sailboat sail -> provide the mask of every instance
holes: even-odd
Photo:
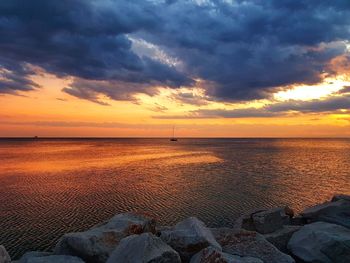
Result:
[[[173,125],[173,133],[171,138],[170,141],[177,141],[177,138],[175,138],[175,128]]]

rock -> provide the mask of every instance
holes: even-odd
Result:
[[[38,256],[30,255],[32,256],[27,256],[24,260],[23,257],[17,262],[20,263],[84,263],[84,261],[83,260],[79,258],[74,256],[60,255],[48,255],[50,256],[36,255]]]
[[[331,202],[335,202],[341,200],[343,200],[350,201],[350,195],[349,195],[337,194],[339,195],[334,195],[331,201]]]
[[[8,253],[3,245],[0,245],[0,263],[10,263],[11,261],[11,259]]]
[[[136,214],[127,213],[125,214],[118,214],[108,221],[84,232],[70,233],[63,236],[57,244],[54,251],[54,254],[60,254],[76,256],[81,258],[87,262],[100,263],[105,262],[108,258],[110,254],[115,248],[121,239],[132,234],[140,234],[144,232],[155,232],[155,221]]]
[[[264,211],[266,210],[257,210],[245,214],[241,216],[235,221],[234,225],[234,229],[240,230],[238,229],[243,229],[251,231],[256,231],[256,230],[252,217],[253,214]]]
[[[252,217],[256,231],[263,234],[271,233],[281,228],[282,228],[283,225],[285,221],[289,217],[284,214],[284,209],[282,208],[274,208],[276,209],[272,209],[260,212],[252,215]]]
[[[207,247],[196,254],[192,257],[190,263],[243,263],[263,263],[263,261],[259,259],[250,257],[242,257],[229,254],[222,252],[219,250],[213,247]]]
[[[219,243],[222,247],[222,251],[229,254],[238,255],[242,257],[250,257],[257,258],[261,260],[266,263],[296,263],[290,256],[285,254],[280,251],[273,245],[265,239],[263,235],[252,231],[232,229],[226,228],[217,228],[212,230],[214,236]]]
[[[307,224],[307,220],[301,216],[299,215],[297,216],[296,216],[290,219],[290,225],[298,226],[302,226],[306,224]]]
[[[350,230],[342,226],[324,222],[318,222],[303,226],[300,230],[294,233],[288,244],[288,248],[295,257],[306,262],[331,263],[346,263],[350,262]]]
[[[221,246],[217,243],[211,232],[205,225],[203,222],[194,217],[190,217],[177,224],[170,230],[166,230],[162,231],[160,237],[164,241],[173,248],[180,254],[182,260],[187,261],[195,254],[204,248],[211,246],[221,250]]]
[[[290,219],[294,216],[294,212],[291,208],[287,207],[275,208],[267,210],[259,210],[245,215],[240,217],[236,222],[234,228],[237,229],[243,229],[251,231],[256,231],[263,234],[271,233],[277,230],[282,228],[283,225],[291,223]]]
[[[327,202],[314,206],[303,211],[300,215],[309,223],[320,221],[341,225],[345,227],[350,228],[350,202],[344,199],[340,199],[333,202]]]
[[[144,263],[181,263],[180,257],[178,253],[159,238],[149,233],[145,233],[140,235],[135,235],[129,236],[121,240],[118,246],[112,253],[107,262],[108,263],[141,262]]]
[[[268,241],[281,251],[285,253],[288,253],[287,244],[294,232],[298,231],[301,227],[302,226],[285,225],[280,229],[272,233],[266,234],[264,236],[267,241]]]
[[[30,252],[26,252],[18,261],[17,263],[28,263],[30,259],[35,258],[49,256],[53,254],[49,252],[47,252],[31,251]]]

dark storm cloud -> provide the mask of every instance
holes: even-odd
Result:
[[[193,85],[192,78],[199,78],[214,84],[212,88],[207,90],[207,94],[216,99],[225,101],[267,98],[278,87],[299,83],[313,84],[321,81],[324,76],[336,74],[328,63],[334,58],[348,53],[345,43],[350,37],[350,2],[346,0],[324,0],[312,1],[290,0],[270,0],[230,1],[212,0],[199,4],[194,1],[184,1],[69,0],[54,1],[38,0],[34,1],[20,0],[0,1],[0,64],[6,69],[6,61],[17,64],[19,70],[11,71],[28,81],[28,75],[20,73],[26,62],[59,76],[73,76],[79,80],[91,81],[92,85],[67,87],[63,90],[72,95],[97,102],[98,95],[103,94],[113,99],[128,98],[137,92],[146,92],[154,84],[175,87],[183,85]],[[171,56],[181,61],[183,66],[181,70],[150,57],[138,55],[132,50],[132,43],[128,36],[138,37],[158,46]],[[14,79],[7,89],[0,88],[4,92],[37,88],[31,83],[22,83]],[[96,81],[124,82],[123,88],[119,85],[97,85],[93,88]]]
[[[9,84],[3,83],[1,91],[29,90],[33,88],[31,83],[26,74],[23,75],[24,63],[28,63],[42,68],[46,71],[59,76],[72,76],[89,80],[119,80],[132,83],[149,84],[158,83],[174,87],[193,83],[184,75],[179,73],[172,67],[146,57],[142,58],[131,51],[131,42],[126,35],[135,31],[158,27],[156,14],[149,4],[125,1],[100,1],[66,0],[54,1],[38,0],[32,1],[22,0],[0,1],[0,64],[4,69],[8,69],[6,61],[10,61],[18,66],[12,72],[21,78],[15,79],[12,75],[6,80]]]
[[[210,95],[227,100],[246,100],[267,97],[270,91],[277,87],[297,83],[316,83],[320,81],[322,72],[333,73],[328,66],[329,60],[347,52],[345,44],[341,43],[329,45],[327,43],[349,39],[350,5],[344,1],[292,1],[253,0],[249,1],[233,1],[233,4],[228,4],[223,1],[215,1],[199,6],[190,1],[178,1],[168,6],[163,18],[164,22],[169,17],[177,17],[164,23],[162,29],[148,36],[151,41],[164,45],[186,63],[188,70],[204,79],[213,81],[217,84],[215,89],[211,90]]]

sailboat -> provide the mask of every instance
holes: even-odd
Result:
[[[176,141],[179,139],[175,138],[175,128],[173,125],[173,134],[171,138],[170,137],[170,141]]]

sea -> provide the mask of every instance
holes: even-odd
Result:
[[[17,258],[25,252],[32,250],[50,250],[64,233],[84,230],[119,213],[133,211],[153,216],[160,225],[171,225],[189,216],[196,216],[210,227],[231,226],[240,215],[256,209],[288,205],[297,213],[314,204],[328,200],[336,193],[350,194],[350,139],[250,139],[246,138],[218,139],[181,138],[175,143],[166,138],[153,139],[66,138],[44,138],[30,139],[18,138],[16,139],[0,139],[0,243],[5,246],[13,258]]]

